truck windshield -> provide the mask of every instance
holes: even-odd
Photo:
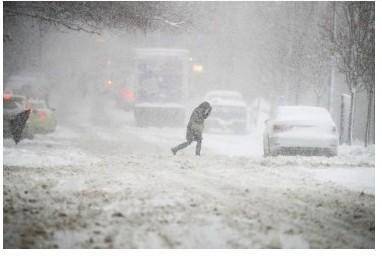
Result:
[[[211,113],[211,117],[212,117],[229,120],[232,119],[246,119],[246,112],[245,108],[241,107],[227,106],[219,106],[213,105],[213,108]]]
[[[138,65],[138,82],[137,101],[144,102],[178,102],[182,101],[182,92],[183,88],[182,75],[183,69],[181,60],[177,57],[153,57],[139,60]]]

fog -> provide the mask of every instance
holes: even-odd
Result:
[[[158,13],[162,19],[153,19],[150,24],[129,25],[129,21],[114,21],[118,25],[103,24],[93,33],[71,30],[62,25],[23,15],[5,15],[4,26],[4,87],[12,87],[12,77],[25,76],[40,77],[45,81],[44,94],[48,94],[53,106],[59,106],[59,113],[64,114],[73,106],[72,101],[81,102],[85,95],[99,91],[110,77],[116,78],[116,84],[131,84],[134,77],[134,48],[178,48],[190,50],[190,71],[193,64],[201,64],[204,72],[198,73],[191,72],[188,77],[190,98],[199,101],[209,89],[225,89],[238,90],[245,96],[248,103],[253,102],[255,98],[263,98],[274,104],[282,97],[290,104],[317,105],[329,108],[338,126],[340,122],[340,96],[344,93],[349,94],[344,75],[336,66],[332,69],[330,44],[324,33],[333,26],[333,4],[328,2],[287,3],[277,2],[215,2],[211,3],[195,2],[152,4],[151,9],[143,5],[135,4],[143,9],[134,11],[147,14]],[[354,134],[357,139],[362,140],[366,120],[362,116],[367,110],[367,100],[365,91],[360,91],[356,98]],[[35,6],[9,6],[5,10],[28,10],[33,13]],[[110,18],[108,11],[100,9],[94,13]],[[343,17],[340,7],[337,7],[337,24]],[[333,91],[329,91],[332,79]],[[67,6],[68,10],[75,7]]]
[[[3,93],[4,127],[3,131],[4,183],[4,248],[375,248],[374,175],[375,112],[374,107],[374,3],[341,2],[95,2],[4,2],[3,7]],[[49,106],[41,112],[35,107],[20,106],[15,115],[10,104],[19,95],[28,101],[39,98]],[[14,131],[20,121],[24,123],[17,142]],[[289,119],[276,121],[276,110]],[[37,132],[54,119],[52,128]],[[35,129],[35,135],[22,135]]]
[[[322,35],[324,26],[331,26],[333,18],[332,4],[325,2],[290,3],[274,2],[224,2],[202,3],[180,2],[182,3],[164,3],[161,7],[162,16],[179,21],[179,25],[156,20],[149,26],[129,28],[129,24],[117,27],[101,28],[98,34],[74,31],[58,25],[25,16],[5,16],[4,31],[4,86],[7,87],[12,76],[18,76],[24,74],[38,74],[50,82],[45,86],[53,105],[60,106],[59,111],[62,115],[68,107],[73,107],[71,101],[81,101],[87,94],[97,92],[110,77],[115,77],[119,83],[129,83],[134,75],[133,67],[134,49],[138,47],[182,48],[190,50],[190,68],[193,63],[203,64],[203,73],[190,73],[190,90],[191,98],[201,98],[210,89],[233,89],[242,92],[249,104],[256,98],[262,97],[273,103],[282,95],[292,104],[319,105],[330,108],[329,96],[331,60],[327,41]],[[336,70],[332,113],[339,124],[340,93],[347,93],[344,76]],[[356,112],[364,113],[366,102],[360,93]],[[362,137],[364,121],[355,123],[358,138]]]
[[[203,64],[204,68],[203,74],[193,76],[196,81],[192,90],[195,94],[203,95],[207,90],[219,88],[239,90],[250,99],[260,96],[270,98],[281,91],[286,94],[287,89],[292,87],[296,78],[306,75],[306,71],[287,71],[294,68],[290,62],[295,59],[305,65],[310,60],[304,55],[298,58],[293,57],[298,50],[293,50],[295,43],[304,42],[304,54],[311,49],[320,53],[314,45],[319,38],[319,23],[325,21],[325,13],[328,9],[328,3],[300,3],[294,11],[296,3],[196,3],[188,7],[193,14],[193,21],[196,25],[191,28],[176,28],[176,31],[157,30],[153,32],[114,30],[103,30],[101,35],[91,35],[84,32],[60,31],[58,27],[48,26],[40,35],[38,26],[47,26],[31,18],[16,18],[14,30],[5,26],[5,33],[9,30],[13,39],[5,44],[5,83],[11,74],[27,72],[38,72],[49,78],[53,88],[52,95],[65,88],[65,92],[82,91],[86,84],[99,85],[111,71],[106,71],[107,63],[110,59],[112,73],[119,77],[129,77],[131,73],[132,50],[137,47],[185,48],[190,50],[193,61]],[[308,93],[312,94],[312,83],[304,83],[301,87],[301,94]],[[21,26],[29,28],[25,31],[20,30]],[[314,105],[314,99],[307,101]]]

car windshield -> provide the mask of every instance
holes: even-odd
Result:
[[[15,101],[5,101],[4,99],[3,104],[3,108],[6,109],[14,109],[18,107]]]
[[[12,101],[19,103],[25,103],[25,97],[21,96],[13,96],[12,99]]]
[[[245,119],[246,115],[245,108],[241,107],[227,106],[213,106],[212,109],[211,116],[214,117],[224,119]]]
[[[138,92],[137,97],[140,102],[177,102],[181,100],[182,94],[182,88],[178,85],[182,85],[183,65],[180,57],[155,57],[144,59],[140,59],[138,65]]]
[[[31,102],[32,108],[39,109],[45,109],[46,107],[45,103],[43,102]]]

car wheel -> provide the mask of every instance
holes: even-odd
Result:
[[[333,157],[338,155],[337,151],[328,151],[325,156],[329,157]]]

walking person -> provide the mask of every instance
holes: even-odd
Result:
[[[206,101],[197,106],[193,111],[187,126],[186,141],[171,149],[172,152],[175,156],[177,152],[178,151],[185,148],[190,145],[193,141],[197,142],[195,154],[199,156],[200,156],[201,149],[202,135],[204,127],[204,121],[209,115],[212,109],[211,105],[207,102]]]

